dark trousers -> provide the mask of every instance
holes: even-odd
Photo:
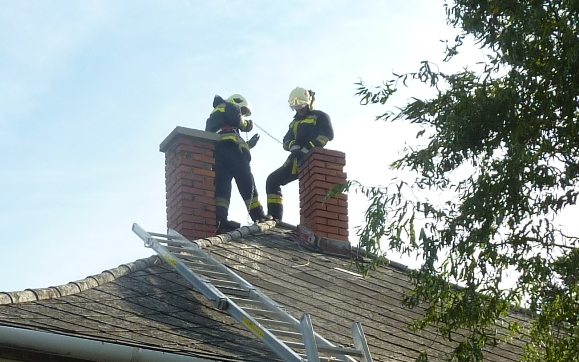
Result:
[[[269,175],[266,181],[267,202],[268,212],[274,219],[281,221],[283,216],[283,202],[281,186],[287,185],[289,183],[298,179],[298,160],[294,155],[290,155],[283,165]]]
[[[244,152],[233,142],[218,142],[214,151],[215,163],[214,167],[215,175],[215,183],[216,213],[217,219],[227,220],[232,187],[232,179],[235,179],[239,191],[253,220],[257,220],[264,215],[263,208],[259,202],[254,180],[250,167],[250,153]]]

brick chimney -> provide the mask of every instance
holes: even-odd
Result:
[[[327,193],[334,185],[346,182],[347,175],[342,171],[345,164],[345,153],[322,148],[314,148],[309,152],[299,170],[300,216],[300,224],[298,228],[298,238],[305,244],[326,252],[350,256],[351,245],[348,240],[348,207],[346,194],[341,194],[336,197],[323,201]]]
[[[167,227],[175,230],[190,240],[194,240],[212,236],[216,229],[216,220],[215,191],[214,182],[215,174],[212,168],[214,161],[213,154],[215,143],[221,137],[214,133],[180,127],[176,127],[160,145],[160,151],[165,153],[166,198],[167,218]]]

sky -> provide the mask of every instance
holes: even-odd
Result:
[[[152,232],[166,232],[164,156],[159,150],[160,143],[177,126],[203,130],[215,95],[226,97],[237,92],[245,96],[253,107],[252,120],[260,127],[247,135],[260,134],[261,139],[253,150],[251,165],[261,200],[265,203],[265,179],[288,157],[280,143],[294,114],[286,104],[290,91],[298,86],[316,91],[316,108],[330,114],[336,137],[326,147],[345,152],[347,177],[369,186],[383,185],[395,176],[387,166],[401,155],[403,146],[415,138],[415,128],[374,120],[387,106],[360,106],[355,83],[361,79],[369,86],[379,85],[396,73],[416,71],[423,60],[430,60],[442,67],[460,67],[464,64],[442,64],[444,45],[440,40],[453,39],[457,31],[446,25],[444,0],[278,0],[166,0],[162,1],[72,0],[0,0],[0,169],[0,228],[1,240],[0,291],[7,292],[65,284],[153,254],[131,230],[133,222]],[[283,187],[285,206],[284,222],[299,224],[298,182]],[[350,241],[356,245],[355,227],[362,223],[366,202],[360,195],[349,195]],[[250,223],[241,198],[234,185],[229,218],[245,224]],[[411,97],[427,94],[427,90],[400,89],[392,104],[401,106]],[[473,48],[471,62],[482,54]]]

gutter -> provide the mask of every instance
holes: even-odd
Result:
[[[55,334],[19,328],[0,326],[0,348],[5,347],[15,349],[79,359],[96,362],[216,362],[216,360],[187,356],[128,346]]]

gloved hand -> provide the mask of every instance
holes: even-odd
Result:
[[[244,125],[246,126],[241,130],[245,132],[249,132],[253,129],[254,125],[253,121],[251,120],[244,120]]]
[[[289,150],[292,155],[297,156],[300,154],[300,149],[301,151],[302,146],[295,144],[291,146]]]
[[[259,134],[255,134],[247,141],[247,145],[248,145],[250,149],[254,147],[257,143],[260,137]]]

